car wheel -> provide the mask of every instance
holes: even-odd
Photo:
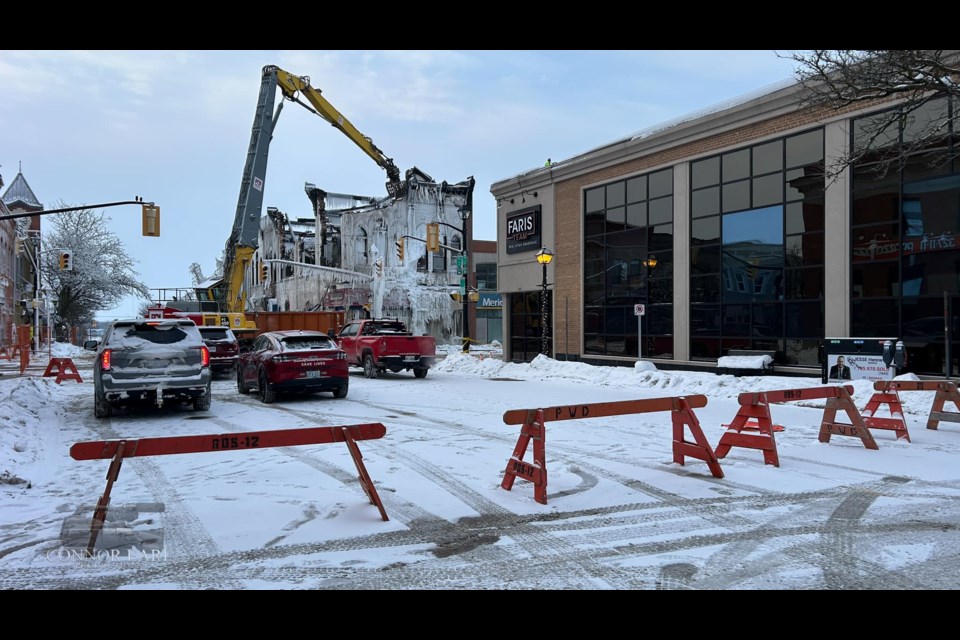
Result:
[[[416,368],[413,370],[415,378],[421,379],[427,376],[428,368]]]
[[[372,354],[369,353],[364,356],[363,364],[364,374],[368,379],[375,379],[378,375],[378,370],[373,357]]]
[[[276,393],[269,384],[265,370],[261,370],[259,374],[258,383],[259,396],[262,403],[266,404],[273,403],[276,397]]]
[[[110,403],[98,393],[95,393],[95,404],[94,409],[95,417],[99,419],[108,418],[112,415],[112,407]]]
[[[210,385],[207,386],[206,393],[202,396],[195,397],[193,401],[193,408],[197,411],[205,411],[210,409],[212,401],[212,393]]]
[[[244,383],[242,370],[238,367],[236,371],[237,373],[237,384],[238,392],[243,395],[248,395],[250,392]]]
[[[333,390],[333,397],[338,399],[347,397],[348,391],[348,385],[344,385]]]

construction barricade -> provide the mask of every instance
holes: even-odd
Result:
[[[899,384],[895,381],[882,380],[874,382],[874,393],[861,413],[868,428],[873,429],[879,429],[894,430],[897,439],[903,438],[910,442],[910,438],[904,415],[903,407],[899,394]],[[889,418],[876,417],[876,412],[882,406],[886,406],[890,414]]]
[[[879,449],[851,397],[853,386],[832,386],[742,393],[738,396],[740,408],[716,447],[715,452],[718,458],[724,458],[734,446],[763,451],[764,463],[779,467],[779,462],[769,404],[815,399],[827,399],[818,439],[825,443],[830,441],[831,435],[838,435],[859,437],[867,449]],[[836,412],[841,409],[847,413],[851,423],[836,423]],[[746,432],[748,421],[756,421],[757,431]]]
[[[541,504],[547,504],[547,469],[545,449],[545,422],[550,421],[573,420],[665,411],[670,411],[673,428],[673,461],[683,466],[686,455],[705,461],[714,477],[723,478],[723,472],[715,454],[703,433],[693,409],[705,407],[708,399],[703,395],[688,396],[549,407],[545,408],[509,410],[503,414],[503,423],[511,425],[522,425],[520,435],[512,455],[508,461],[501,485],[502,489],[511,490],[517,476],[534,484],[534,499]],[[532,440],[532,462],[524,462],[523,458]],[[685,427],[689,429],[694,442],[686,440]]]
[[[57,376],[55,381],[58,385],[64,380],[75,380],[79,383],[83,382],[74,363],[71,358],[51,358],[42,377],[48,377]]]
[[[875,398],[886,393],[897,394],[902,391],[936,391],[927,422],[927,429],[937,430],[940,421],[960,423],[960,394],[955,381],[903,381],[895,380],[878,382],[874,384],[875,389],[883,393],[874,394]],[[947,402],[952,402],[958,411],[944,411]],[[902,405],[891,405],[891,413],[897,407],[902,416]],[[882,400],[878,399],[876,404],[880,404]]]
[[[104,493],[98,501],[91,523],[90,540],[87,549],[87,555],[92,556],[98,535],[105,520],[113,484],[118,478],[123,458],[192,453],[205,453],[345,442],[357,469],[361,486],[372,504],[377,506],[384,521],[388,520],[387,514],[365,467],[356,441],[382,438],[386,433],[386,427],[380,423],[363,424],[236,433],[80,442],[73,445],[70,450],[71,457],[76,460],[111,459]]]

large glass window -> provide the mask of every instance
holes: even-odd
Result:
[[[822,336],[823,318],[820,308],[823,292],[824,236],[824,216],[823,129],[814,130],[691,162],[691,334],[690,351],[693,359],[714,359],[734,347],[778,351],[778,360],[787,364],[818,366],[817,345]],[[812,300],[803,307],[791,301]],[[794,314],[802,312],[803,321],[799,325]]]
[[[932,100],[907,114],[894,109],[854,120],[852,146],[862,154],[853,168],[852,227],[852,335],[901,337],[908,349],[908,371],[921,375],[951,375],[957,373],[957,359],[960,354],[960,336],[955,329],[960,305],[960,167],[954,158],[960,142],[953,120],[957,105],[944,98]],[[950,326],[952,362],[947,362],[946,324]],[[894,157],[892,165],[882,161]]]
[[[590,355],[673,358],[673,298],[672,294],[673,222],[673,170],[666,169],[587,189],[584,193],[584,227],[585,231],[583,267],[584,315],[584,352]],[[636,304],[645,304],[644,317],[635,316]],[[643,345],[637,344],[642,332]]]

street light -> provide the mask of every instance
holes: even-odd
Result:
[[[547,268],[553,258],[553,253],[544,247],[536,253],[536,258],[542,267],[541,316],[540,322],[541,324],[541,354],[549,356],[547,344],[548,339],[547,326],[547,289],[548,285],[547,280]]]
[[[462,222],[461,234],[463,239],[462,252],[465,259],[464,272],[462,278],[462,285],[461,289],[463,296],[463,339],[462,352],[469,353],[470,348],[469,344],[470,340],[469,319],[469,297],[468,293],[469,287],[469,255],[468,248],[469,244],[467,219],[468,220],[472,211],[469,206],[458,208],[458,215]]]

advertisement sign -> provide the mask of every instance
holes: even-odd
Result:
[[[896,375],[896,367],[888,367],[884,361],[883,352],[885,342],[892,344],[897,343],[897,338],[825,338],[825,355],[821,379],[825,383],[836,383],[863,379],[875,381],[893,379]]]
[[[506,252],[510,254],[537,249],[541,248],[541,205],[536,206],[514,213],[506,217]]]

